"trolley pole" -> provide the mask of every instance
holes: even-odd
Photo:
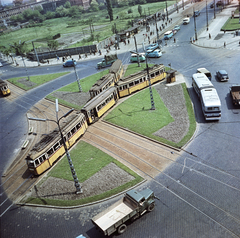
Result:
[[[196,18],[194,13],[195,11],[193,7],[193,9],[194,23],[195,37],[196,42],[198,40],[197,37],[196,23]]]
[[[63,118],[67,117],[70,113],[74,111],[74,109],[72,109],[65,114],[61,117],[58,120],[58,99],[56,99],[56,121],[54,120],[48,119],[34,118],[30,117],[28,118],[29,120],[42,121],[50,121],[55,122],[58,126],[58,127],[60,134],[61,138],[65,151],[69,164],[71,170],[72,176],[74,180],[76,189],[76,194],[80,194],[82,193],[82,189],[78,180],[78,178],[75,170],[71,159],[70,154],[66,145],[61,129],[60,124],[60,120]]]

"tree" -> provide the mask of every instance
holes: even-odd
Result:
[[[77,18],[80,17],[80,12],[78,8],[75,7],[77,6],[71,6],[68,11],[68,16],[73,18]]]
[[[65,1],[64,8],[70,8],[71,6],[71,4],[68,0],[66,3]]]
[[[140,5],[138,5],[138,11],[141,17],[142,13],[142,6]]]
[[[108,13],[110,18],[110,21],[113,21],[113,12],[111,2],[110,0],[106,0],[107,8]]]
[[[49,50],[56,50],[57,49],[59,45],[58,41],[54,40],[49,40],[47,43],[47,44],[49,48]]]
[[[99,5],[97,1],[96,0],[92,0],[91,5],[90,3],[90,8],[93,12],[98,11],[99,11]]]
[[[55,13],[56,11],[56,17],[63,17],[67,15],[68,11],[67,9],[62,6],[58,7],[57,6]]]
[[[20,39],[19,43],[15,42],[14,41],[13,45],[10,45],[11,48],[16,54],[17,55],[23,56],[26,51],[26,45],[24,40],[22,43]]]
[[[51,19],[55,17],[55,12],[47,11],[45,15],[46,19]]]

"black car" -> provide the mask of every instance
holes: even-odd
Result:
[[[196,17],[200,15],[200,11],[199,10],[195,10],[197,11],[194,11],[194,16]]]
[[[228,73],[224,70],[220,70],[216,72],[216,74],[217,78],[221,81],[228,81],[229,80]]]

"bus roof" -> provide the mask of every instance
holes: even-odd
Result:
[[[209,89],[204,89],[201,91],[202,97],[202,99],[204,103],[205,107],[221,107],[221,102],[217,93],[216,89],[214,88],[207,88]]]
[[[195,82],[198,88],[201,90],[205,88],[214,88],[213,84],[210,81],[204,73],[196,73],[194,74],[193,74],[192,78]]]

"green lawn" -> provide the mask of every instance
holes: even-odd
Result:
[[[8,81],[17,86],[25,90],[28,90],[36,87],[50,81],[65,75],[69,73],[70,72],[65,72],[61,73],[57,73],[45,75],[30,76],[30,80],[28,80],[34,84],[30,86],[29,86],[26,84],[19,82],[22,79],[27,79],[27,77],[20,77],[12,78],[8,79]]]
[[[120,126],[127,129],[156,140],[170,145],[176,147],[181,147],[189,141],[196,129],[195,115],[192,107],[191,100],[188,94],[187,89],[185,84],[182,84],[183,89],[187,108],[190,122],[190,126],[187,134],[179,143],[175,143],[159,137],[152,134],[157,131],[171,122],[174,121],[165,105],[163,103],[159,95],[153,86],[153,94],[155,105],[156,111],[148,110],[151,108],[151,104],[149,92],[148,88],[134,95],[123,102],[112,110],[104,119],[105,120],[112,123]]]
[[[81,141],[70,151],[70,155],[77,175],[80,183],[82,183],[111,162],[115,163],[116,165],[135,177],[135,179],[123,185],[99,195],[92,197],[72,201],[37,198],[30,197],[25,202],[29,203],[49,205],[62,206],[70,206],[79,205],[95,201],[106,198],[123,191],[137,184],[143,180],[141,177],[121,163],[114,159],[112,157],[93,146],[83,141]],[[68,180],[73,181],[72,175],[69,166],[66,156],[48,173],[47,177],[53,177],[60,178]]]
[[[230,31],[239,30],[240,29],[239,18],[229,18],[226,22],[221,29],[222,31],[227,30],[225,31]]]

